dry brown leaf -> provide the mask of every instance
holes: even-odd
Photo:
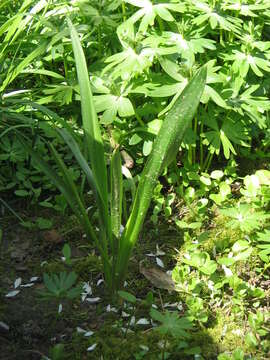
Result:
[[[43,238],[46,242],[58,244],[64,241],[61,235],[57,230],[53,229],[52,230],[44,231],[43,234]]]
[[[149,268],[145,267],[140,263],[140,273],[144,275],[154,286],[160,289],[165,289],[169,291],[171,291],[175,290],[175,286],[171,276],[164,272],[158,269],[153,267]]]

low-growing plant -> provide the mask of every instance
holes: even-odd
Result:
[[[55,148],[52,144],[48,144],[51,150],[52,155],[58,166],[61,177],[54,171],[24,139],[20,137],[21,142],[27,150],[37,165],[53,182],[63,194],[82,225],[89,240],[93,240],[100,253],[103,264],[105,278],[108,288],[113,292],[121,287],[126,275],[128,262],[133,248],[138,238],[145,217],[151,201],[152,194],[158,178],[164,168],[174,159],[184,134],[195,112],[205,85],[206,75],[206,67],[201,68],[190,81],[167,115],[155,140],[151,153],[140,177],[130,215],[122,232],[122,214],[123,184],[121,166],[120,148],[119,144],[113,144],[113,152],[111,156],[109,178],[108,175],[104,144],[101,135],[101,131],[94,105],[86,62],[78,35],[70,20],[68,20],[75,60],[79,84],[84,135],[88,155],[83,155],[76,140],[76,134],[69,128],[56,128],[57,132],[64,140],[69,147],[86,177],[95,198],[99,214],[99,228],[97,233],[89,217],[83,198],[79,193],[67,167]]]
[[[70,272],[68,273],[64,271],[59,274],[50,274],[44,273],[43,278],[46,289],[39,292],[43,299],[48,299],[53,298],[58,300],[67,299],[73,299],[77,297],[81,294],[82,290],[82,286],[74,286],[76,282],[78,275],[74,272]]]
[[[176,312],[169,312],[168,310],[164,313],[162,313],[157,310],[153,308],[150,310],[150,314],[153,320],[158,321],[159,325],[156,329],[163,337],[162,349],[161,356],[158,358],[161,360],[168,358],[168,344],[171,338],[177,339],[178,351],[185,350],[187,346],[186,340],[190,339],[191,336],[189,330],[191,330],[193,327],[192,321],[187,317],[179,317],[179,314]]]

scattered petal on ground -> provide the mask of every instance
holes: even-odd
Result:
[[[5,295],[5,297],[12,298],[10,297],[15,297],[20,291],[21,290],[14,290]]]
[[[63,308],[62,304],[59,304],[58,311],[59,315],[61,313]]]
[[[107,304],[106,311],[109,312],[117,312],[117,309],[115,307],[111,307],[110,303],[108,306]]]
[[[145,351],[149,351],[149,347],[144,345],[139,345],[140,348]]]
[[[81,328],[82,327],[78,327],[76,328],[78,333],[84,333],[87,331]]]
[[[38,277],[36,276],[32,277],[30,279],[31,282],[34,282],[38,280]]]
[[[130,314],[127,313],[123,311],[122,312],[121,316],[125,318],[130,317]]]
[[[0,328],[4,330],[5,331],[9,331],[10,327],[5,323],[1,321],[0,322]]]
[[[161,256],[165,255],[165,252],[161,250],[160,250],[158,245],[156,245],[156,254],[157,256]]]
[[[132,333],[134,332],[130,329],[128,329],[124,327],[123,327],[120,329],[124,332],[122,333]]]
[[[97,286],[98,286],[104,282],[104,279],[99,279],[97,282]]]
[[[14,283],[14,287],[15,289],[19,287],[21,285],[22,281],[22,279],[21,278],[17,278]]]
[[[86,302],[87,300],[88,302],[93,304],[99,302],[101,300],[100,297],[95,297],[93,298],[86,298]]]
[[[88,331],[84,333],[85,338],[86,337],[89,337],[93,335],[95,333],[92,331]]]
[[[86,351],[90,351],[89,352],[94,350],[96,348],[97,344],[95,343],[86,349],[88,350]]]
[[[162,260],[160,258],[156,257],[156,261],[157,265],[163,268],[164,268],[164,264]]]
[[[90,284],[89,283],[88,281],[87,283],[85,282],[83,286],[84,292],[90,295],[92,295],[92,288]]]
[[[150,324],[149,320],[145,318],[142,318],[138,320],[136,324],[137,325],[146,325]]]
[[[135,321],[135,316],[132,316],[130,322],[131,327],[133,324],[134,326],[136,319]]]
[[[36,284],[32,283],[29,283],[25,284],[19,286],[21,287],[23,288],[24,286],[25,288],[34,286]]]

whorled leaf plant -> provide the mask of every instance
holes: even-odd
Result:
[[[22,138],[21,141],[28,150],[32,158],[40,169],[45,172],[65,197],[84,229],[88,239],[94,241],[100,253],[103,265],[105,279],[107,286],[112,293],[121,288],[127,272],[127,267],[132,250],[137,240],[150,204],[153,191],[159,176],[164,168],[174,159],[185,132],[195,113],[205,86],[207,67],[202,67],[193,77],[164,119],[163,124],[154,142],[152,151],[148,159],[140,178],[131,212],[123,232],[120,231],[122,220],[123,188],[121,166],[121,159],[118,145],[115,146],[110,163],[110,171],[108,175],[107,170],[104,147],[97,115],[94,106],[88,71],[84,54],[77,32],[69,18],[68,23],[75,60],[81,98],[81,108],[85,141],[87,145],[87,157],[83,156],[70,128],[61,128],[57,130],[71,150],[86,177],[95,197],[99,214],[99,231],[96,232],[87,212],[83,197],[79,193],[69,171],[53,145],[49,144],[53,156],[58,166],[61,176],[57,175],[49,165]]]

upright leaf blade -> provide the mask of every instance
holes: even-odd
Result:
[[[156,182],[165,164],[168,165],[168,157],[177,152],[186,130],[194,116],[205,86],[207,70],[207,67],[202,67],[191,80],[173,106],[166,117],[160,130],[155,140],[152,151],[145,166],[139,183],[131,213],[121,240],[120,248],[116,271],[118,278],[118,283],[122,283],[126,270],[131,251],[137,239],[150,204],[151,199]]]
[[[88,71],[84,53],[76,30],[70,20],[68,18],[68,24],[70,31],[76,66],[78,80],[80,89],[82,118],[84,130],[87,142],[87,146],[92,169],[99,192],[100,197],[102,198],[106,207],[108,206],[107,172],[104,154],[104,148],[97,116],[94,106]]]

